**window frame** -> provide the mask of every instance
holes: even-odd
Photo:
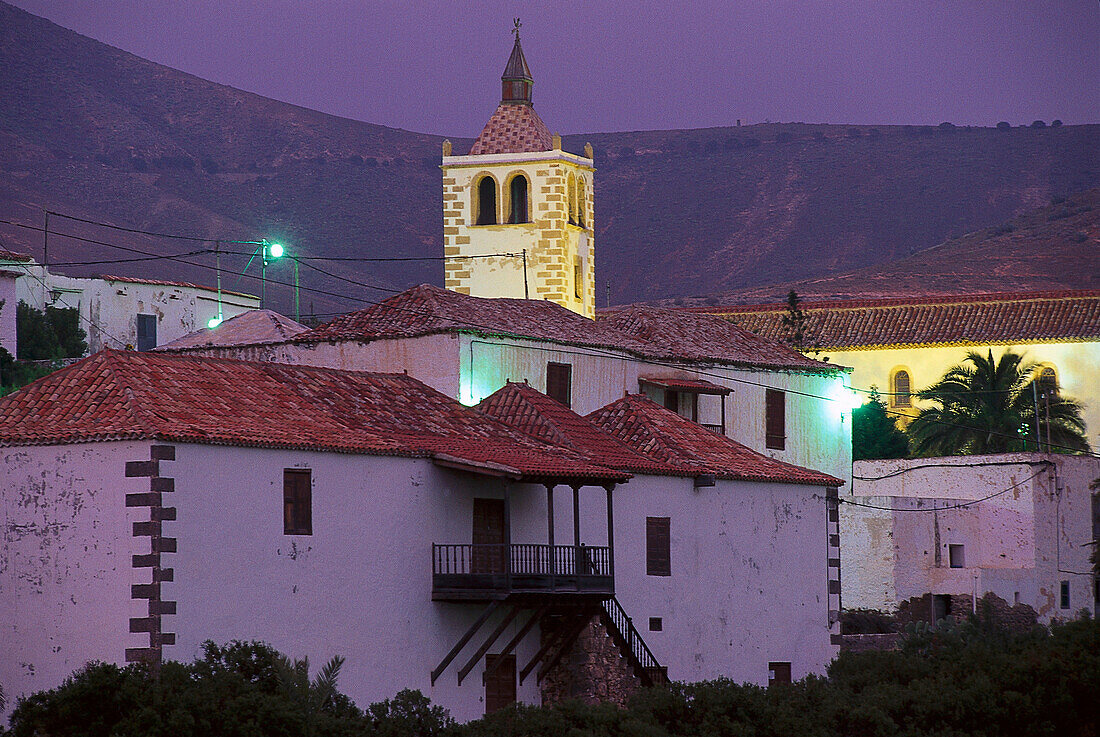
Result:
[[[948,544],[948,554],[949,568],[959,569],[966,568],[965,557],[965,544]]]
[[[135,323],[136,345],[136,350],[140,352],[146,352],[155,349],[158,341],[157,334],[157,315],[149,313],[136,313]],[[151,344],[148,343],[150,337],[147,331],[144,337],[142,329],[143,324],[152,328],[151,339]],[[143,336],[145,340],[143,343]]]
[[[284,535],[309,536],[313,535],[312,514],[312,469],[304,468],[283,468],[283,509]],[[304,478],[304,485],[300,482]]]
[[[508,178],[507,183],[508,200],[507,205],[507,224],[529,224],[531,220],[531,182],[524,172],[516,172]],[[523,183],[523,205],[522,212],[517,212],[516,195],[515,186],[520,179]]]
[[[785,450],[786,430],[786,404],[785,400],[786,392],[778,389],[768,388],[765,391],[765,448],[775,450]]]
[[[654,576],[667,577],[671,576],[671,517],[646,516],[646,576]]]
[[[891,374],[891,405],[895,407],[909,408],[913,406],[912,399],[912,372],[906,368],[898,368]],[[904,376],[906,387],[904,391],[898,387],[898,380],[900,376]]]
[[[548,361],[546,371],[546,395],[567,407],[571,407],[572,369],[572,364],[552,361]]]
[[[500,221],[499,215],[501,194],[499,185],[495,178],[490,173],[484,173],[474,178],[472,191],[473,209],[472,225],[476,226],[497,225]],[[485,212],[482,189],[487,181],[492,183],[492,213],[491,220],[485,222]]]
[[[1071,600],[1070,581],[1065,579],[1060,581],[1059,604],[1059,608],[1063,610],[1071,610]]]

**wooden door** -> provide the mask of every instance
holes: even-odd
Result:
[[[516,659],[514,654],[507,655],[486,655],[486,671],[497,666],[491,675],[485,679],[485,699],[486,715],[516,702]]]
[[[504,573],[504,554],[503,545],[505,541],[504,531],[505,519],[504,501],[500,499],[477,498],[473,500],[473,518],[472,541],[475,546],[471,558],[471,573]],[[494,547],[477,547],[479,546],[496,546]]]

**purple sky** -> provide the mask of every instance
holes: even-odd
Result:
[[[1095,0],[849,0],[830,2],[771,0],[684,3],[577,0],[419,4],[328,0],[13,0],[14,4],[74,30],[152,60],[216,81],[293,103],[370,122],[452,136],[476,136],[499,98],[499,79],[510,49],[511,17],[522,16],[524,48],[535,78],[535,104],[551,129],[564,133],[719,126],[768,120],[870,124],[995,124],[1060,119],[1069,124],[1100,121],[1100,4]]]

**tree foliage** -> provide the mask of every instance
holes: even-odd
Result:
[[[794,289],[787,294],[787,309],[782,318],[782,324],[784,333],[783,340],[796,350],[803,351],[811,347],[806,324],[807,318],[801,307],[801,300]]]
[[[889,416],[886,406],[874,388],[867,403],[853,410],[852,441],[853,460],[864,460],[902,458],[907,457],[909,450],[908,438],[897,426],[893,418]]]
[[[165,663],[157,681],[146,667],[92,664],[75,673],[61,687],[19,700],[8,735],[66,737],[255,736],[321,735],[371,737],[541,737],[548,734],[575,737],[784,737],[791,735],[814,737],[1052,736],[1089,737],[1096,735],[1100,687],[1100,623],[1090,618],[1016,633],[999,628],[979,610],[979,616],[957,624],[947,620],[937,629],[912,625],[900,651],[839,654],[823,676],[809,676],[795,683],[763,687],[723,679],[642,690],[625,707],[572,701],[546,707],[516,706],[461,726],[419,692],[405,691],[362,712],[334,689],[338,665],[310,680],[299,664],[258,643],[205,644],[203,656],[192,664]],[[330,682],[316,691],[316,718],[312,725],[294,689],[313,690],[322,681]]]
[[[923,409],[907,428],[914,454],[922,456],[933,456],[1000,453],[1049,448],[1057,452],[1087,451],[1088,447],[1080,405],[1056,391],[1047,391],[1039,384],[1038,365],[1024,362],[1022,355],[1008,350],[996,361],[990,350],[987,356],[971,351],[963,362],[950,368],[938,382],[919,392],[917,396],[940,406]],[[1035,395],[1046,391],[1047,396],[1039,412],[1036,408]],[[1036,443],[1036,420],[1043,445]]]
[[[78,309],[74,308],[57,308],[47,305],[44,310],[39,310],[21,301],[17,305],[16,321],[17,331],[17,358],[23,360],[51,360],[80,357],[87,351],[86,334],[80,326]]]

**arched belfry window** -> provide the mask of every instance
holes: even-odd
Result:
[[[1039,393],[1044,396],[1052,396],[1058,393],[1058,383],[1056,371],[1053,367],[1045,366],[1040,370],[1037,381]]]
[[[512,178],[510,185],[510,210],[508,222],[515,224],[530,222],[529,209],[529,187],[527,178],[521,173]]]
[[[579,177],[577,183],[577,224],[584,229],[586,220],[585,216],[586,210],[586,187],[584,177]]]
[[[478,183],[476,203],[477,208],[475,225],[486,225],[497,224],[497,202],[496,181],[490,176],[483,176]]]
[[[893,405],[899,407],[909,407],[912,405],[911,394],[911,378],[909,372],[905,370],[899,370],[895,372],[893,379]]]
[[[568,218],[570,224],[577,224],[577,185],[575,176],[570,174],[567,182]]]

